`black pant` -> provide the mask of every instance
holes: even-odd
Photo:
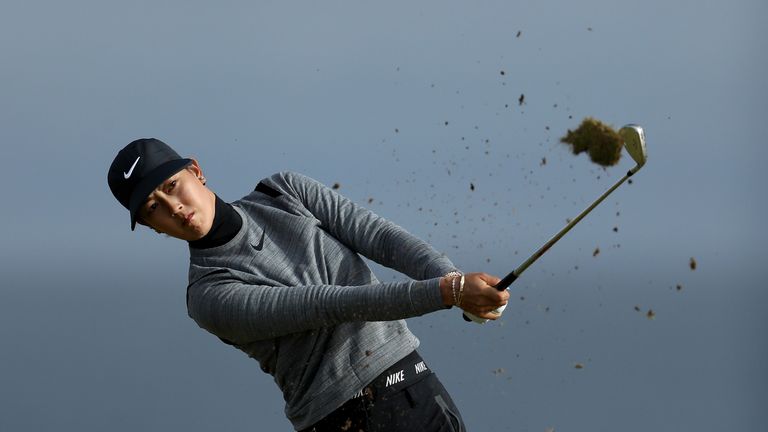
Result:
[[[361,395],[350,400],[322,420],[302,432],[411,432],[415,431],[434,432],[465,432],[465,427],[458,410],[447,392],[434,373],[427,369],[419,355],[415,351],[391,367],[364,389]],[[413,373],[414,368],[420,372]]]

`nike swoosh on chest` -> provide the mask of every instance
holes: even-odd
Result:
[[[262,230],[262,234],[260,240],[257,244],[252,243],[253,248],[257,251],[261,251],[263,249],[265,234],[266,230]]]

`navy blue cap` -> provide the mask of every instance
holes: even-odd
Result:
[[[139,209],[150,193],[165,180],[187,166],[193,160],[180,157],[178,153],[169,146],[161,141],[153,138],[146,138],[133,141],[121,150],[114,159],[109,169],[108,176],[108,184],[114,196],[130,213],[131,230],[134,230]]]

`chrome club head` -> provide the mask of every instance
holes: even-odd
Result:
[[[645,142],[645,137],[643,129],[639,125],[629,124],[620,129],[619,134],[624,141],[624,146],[637,165],[629,171],[632,174],[636,173],[646,162],[647,158],[647,154]]]

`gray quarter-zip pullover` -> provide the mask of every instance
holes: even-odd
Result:
[[[281,172],[261,181],[281,194],[277,198],[255,191],[232,204],[244,222],[235,237],[223,245],[207,249],[190,248],[190,264],[187,303],[189,316],[203,328],[257,360],[264,371],[271,374],[284,395],[286,415],[297,430],[309,427],[336,409],[387,368],[414,350],[420,342],[408,329],[403,319],[444,309],[439,287],[439,277],[455,269],[450,260],[397,225],[356,204],[311,178],[293,172]],[[405,274],[413,279],[392,283],[380,283],[360,255]]]

